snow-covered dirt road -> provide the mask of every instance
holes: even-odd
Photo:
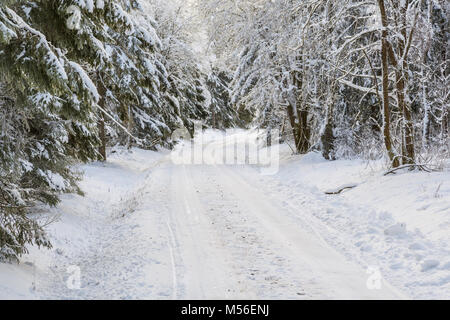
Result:
[[[55,248],[50,251],[32,251],[19,266],[0,265],[2,298],[105,299],[356,299],[399,299],[412,297],[400,280],[395,288],[389,284],[389,279],[398,279],[391,274],[383,279],[377,270],[367,269],[366,257],[355,254],[360,249],[349,236],[336,227],[317,218],[314,213],[333,205],[338,217],[344,204],[334,198],[322,198],[313,192],[312,184],[305,183],[290,193],[287,182],[280,180],[280,176],[262,176],[255,166],[239,165],[175,164],[169,152],[154,153],[135,149],[132,153],[122,150],[112,155],[109,163],[85,166],[86,176],[82,186],[87,192],[86,198],[67,194],[59,208],[52,211],[61,214],[60,221],[49,226]],[[209,158],[221,143],[213,137],[201,147]],[[445,293],[446,280],[444,267],[438,289]],[[380,258],[380,269],[384,267]]]
[[[177,205],[171,216],[176,242],[181,253],[179,260],[186,270],[178,274],[180,289],[178,298],[188,297],[193,298],[377,298],[395,298],[399,294],[386,287],[381,290],[368,290],[366,271],[349,263],[311,231],[306,220],[302,225],[290,218],[289,213],[276,202],[269,200],[256,172],[250,172],[244,168],[234,168],[226,166],[180,166],[171,171],[171,184],[177,197],[174,201]],[[246,171],[246,180],[242,171]],[[301,207],[295,210],[301,213]]]

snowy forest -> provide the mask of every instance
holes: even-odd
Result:
[[[450,3],[445,0],[119,0],[0,0],[0,261],[19,263],[32,246],[50,249],[55,245],[47,233],[47,222],[36,217],[36,208],[58,208],[65,194],[77,194],[82,199],[87,190],[80,184],[84,178],[81,165],[107,162],[118,152],[171,150],[178,144],[173,134],[177,129],[186,128],[192,136],[197,122],[205,130],[258,129],[268,132],[277,128],[281,134],[280,142],[287,146],[291,155],[299,156],[317,154],[328,162],[358,160],[363,161],[380,161],[383,172],[415,172],[419,174],[445,171],[450,154]],[[336,197],[352,184],[327,193]],[[423,267],[431,266],[433,260],[428,260]],[[448,217],[450,207],[442,209]]]

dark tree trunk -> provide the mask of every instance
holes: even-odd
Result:
[[[133,127],[133,117],[132,110],[131,106],[128,106],[127,113],[127,129],[129,133],[132,133]],[[127,148],[129,151],[132,147],[133,140],[128,134],[127,141]]]
[[[106,151],[106,141],[105,126],[104,115],[105,114],[101,113],[99,121],[98,120],[99,135],[101,142],[101,144],[99,148],[99,152],[101,156],[101,161],[105,161],[107,160]]]
[[[333,127],[331,122],[327,122],[324,132],[321,138],[322,146],[322,153],[325,159],[330,160],[335,160],[334,153],[333,155],[334,147],[334,142],[335,138],[333,132]]]
[[[382,62],[382,72],[383,110],[383,134],[385,146],[388,153],[388,155],[393,167],[395,168],[399,166],[399,160],[395,155],[392,147],[392,143],[390,131],[390,118],[389,95],[389,75],[388,54],[387,31],[387,19],[385,7],[384,0],[378,0],[380,10],[383,29],[381,39],[381,46],[382,50],[381,54]]]
[[[308,152],[310,147],[310,141],[311,131],[308,124],[308,111],[306,110],[298,110],[299,127],[298,128],[299,143],[297,149],[299,153],[303,154]]]
[[[409,1],[407,0],[402,8],[400,8],[401,32],[403,39],[399,39],[399,56],[404,58],[400,65],[396,60],[394,66],[396,69],[396,74],[397,96],[399,108],[403,113],[403,126],[405,146],[403,156],[403,164],[415,164],[414,130],[410,108],[406,103],[405,94],[407,79],[407,63],[406,56],[408,53],[407,43],[406,42],[408,38],[406,26],[407,22],[407,6],[409,5]],[[410,36],[412,36],[413,29],[412,31]]]
[[[308,120],[308,109],[302,109],[303,95],[302,82],[301,75],[296,71],[293,75],[294,80],[294,84],[296,88],[296,100],[295,107],[289,100],[287,110],[288,116],[293,132],[294,139],[296,152],[300,154],[308,153],[310,146],[310,141],[311,131],[309,127]]]
[[[101,144],[99,148],[99,152],[101,157],[99,161],[107,161],[106,148],[106,141],[105,120],[104,113],[100,110],[98,123],[99,135]],[[106,90],[106,89],[103,83],[103,81],[99,73],[97,73],[97,83],[98,83],[97,87],[100,97],[98,104],[104,111],[106,106],[105,100]]]
[[[334,151],[334,146],[335,138],[333,130],[334,126],[333,120],[334,102],[334,92],[333,92],[331,101],[329,101],[327,113],[325,129],[321,137],[322,149],[322,154],[326,160],[335,160]],[[330,88],[333,84],[328,84]]]
[[[445,140],[449,138],[449,127],[450,117],[449,108],[445,108],[444,106],[444,110],[442,115],[441,130],[441,137],[442,141],[447,141]]]
[[[300,144],[300,133],[299,126],[296,120],[294,109],[294,107],[293,105],[289,103],[287,107],[287,112],[289,120],[292,129],[294,140],[296,152],[300,152],[299,148],[298,147]]]

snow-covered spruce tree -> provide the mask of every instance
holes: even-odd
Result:
[[[10,1],[0,3],[0,107],[0,177],[0,259],[16,260],[27,251],[26,244],[35,244],[39,246],[51,246],[41,226],[29,216],[29,208],[37,202],[55,205],[61,192],[81,192],[76,185],[78,176],[69,168],[76,157],[88,160],[95,157],[97,140],[93,110],[95,104],[99,99],[97,91],[82,68],[66,56],[62,50],[54,46],[45,35],[26,22],[17,14],[21,9],[21,1]]]
[[[151,147],[158,138],[161,144],[169,141],[170,132],[182,123],[188,124],[191,118],[206,118],[203,75],[192,60],[180,69],[173,65],[170,81],[166,67],[168,54],[162,55],[161,42],[155,32],[156,23],[144,14],[138,12],[141,8],[137,1],[115,0],[49,0],[45,1],[9,1],[1,5],[0,27],[2,80],[2,168],[1,202],[2,220],[2,257],[16,258],[26,251],[25,244],[49,245],[40,226],[27,217],[28,208],[37,201],[56,205],[59,192],[79,191],[76,185],[77,175],[68,168],[76,160],[90,161],[99,157],[97,147],[101,136],[100,158],[105,158],[106,132],[123,142],[134,133],[141,146]]]
[[[167,71],[160,54],[162,44],[155,30],[156,23],[139,10],[129,17],[133,22],[133,28],[125,32],[117,32],[111,37],[115,40],[115,44],[107,44],[107,49],[112,52],[111,58],[114,70],[105,85],[108,89],[107,96],[109,109],[120,111],[114,113],[120,116],[117,120],[127,125],[128,131],[138,138],[142,147],[153,147],[154,143],[170,146],[170,135],[172,131],[174,112],[165,108],[166,94],[170,85]],[[118,134],[124,136],[122,129]],[[131,138],[128,136],[128,145]]]
[[[148,2],[146,7],[148,12],[154,12],[155,18],[157,25],[157,32],[161,39],[162,45],[162,49],[159,56],[167,71],[167,78],[169,83],[165,94],[165,98],[163,106],[171,120],[169,124],[171,129],[175,129],[183,126],[189,130],[192,134],[194,130],[194,121],[207,119],[210,115],[208,108],[206,80],[206,73],[198,57],[189,43],[191,41],[189,32],[191,27],[189,19],[186,16],[183,8],[186,4],[182,1],[174,1],[170,2],[158,0],[153,0]]]
[[[228,87],[230,79],[224,70],[220,71],[214,64],[210,64],[211,57],[199,48],[204,46],[201,42],[202,34],[198,29],[200,21],[195,17],[194,12],[187,10],[189,6],[185,1],[175,1],[151,0],[141,4],[146,15],[154,15],[156,22],[150,22],[155,28],[161,40],[161,49],[156,52],[156,58],[165,66],[167,80],[161,93],[162,100],[161,104],[166,123],[171,131],[180,127],[186,127],[192,134],[194,129],[194,122],[201,120],[207,126],[214,126],[221,129],[229,127],[235,124],[237,115],[233,109],[233,105],[229,103]]]
[[[227,73],[216,68],[213,68],[207,79],[206,84],[211,97],[209,106],[210,116],[207,123],[213,128],[223,129],[236,126],[236,113],[230,101],[230,92],[229,85],[231,81],[231,77]]]
[[[67,52],[66,54],[85,68],[99,91],[101,98],[99,104],[101,108],[97,115],[101,136],[105,137],[103,141],[102,156],[105,157],[106,132],[111,138],[112,142],[132,143],[129,138],[132,134],[139,139],[140,145],[150,147],[158,138],[162,143],[170,137],[170,130],[167,124],[170,120],[162,101],[165,89],[169,86],[164,65],[157,58],[156,51],[160,50],[160,41],[152,25],[152,21],[140,12],[141,8],[137,1],[106,0],[102,1],[87,1],[53,0],[34,4],[28,3],[28,15],[33,23],[52,35],[52,42]],[[74,5],[80,12],[73,26],[68,27],[68,20],[75,14],[71,11]]]

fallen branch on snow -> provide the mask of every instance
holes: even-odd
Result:
[[[395,174],[396,171],[407,168],[418,169],[421,171],[430,172],[434,171],[428,167],[424,164],[406,164],[390,170],[383,174],[386,176],[390,174]]]
[[[343,191],[348,189],[352,189],[358,186],[356,185],[358,184],[349,184],[351,185],[346,185],[338,187],[337,189],[325,191],[325,194],[330,195],[335,195],[339,194]]]

